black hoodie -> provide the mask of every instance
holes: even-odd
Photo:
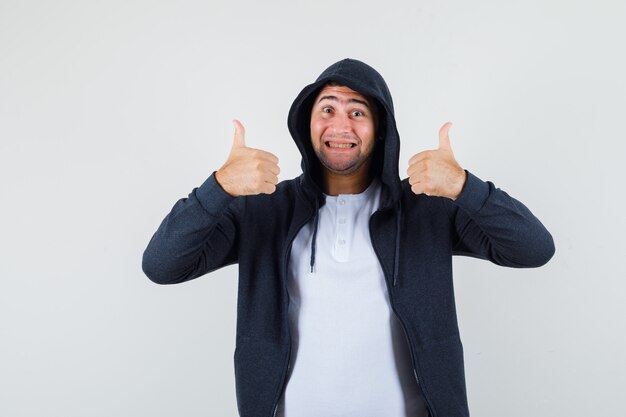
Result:
[[[536,267],[545,264],[555,252],[552,236],[526,207],[490,182],[483,181],[468,171],[465,187],[457,200],[413,194],[407,180],[400,181],[398,174],[399,141],[391,96],[383,79],[374,69],[357,60],[346,59],[332,65],[298,95],[289,112],[288,127],[302,155],[302,176],[279,183],[274,194],[233,198],[223,191],[212,175],[198,188],[176,203],[152,238],[144,253],[143,270],[152,281],[163,284],[184,282],[233,263],[239,264],[236,347],[234,357],[237,403],[241,417],[273,417],[285,384],[291,352],[291,340],[287,318],[289,298],[286,285],[288,260],[293,240],[305,223],[316,222],[318,209],[324,202],[319,176],[319,164],[310,142],[309,123],[312,102],[321,88],[329,81],[335,81],[375,100],[379,111],[379,140],[373,166],[382,183],[380,208],[370,217],[370,238],[386,278],[391,306],[403,327],[411,353],[414,371],[433,417],[469,417],[464,376],[463,353],[456,316],[452,275],[452,255],[463,255],[486,259],[496,264],[511,267]],[[315,261],[313,240],[311,262]]]

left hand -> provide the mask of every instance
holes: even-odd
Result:
[[[415,154],[409,161],[409,165],[407,172],[412,191],[416,194],[425,194],[431,196],[438,196],[445,197],[455,200],[460,194],[465,184],[467,174],[463,168],[458,164],[454,157],[451,147],[448,131],[453,123],[447,122],[440,128],[439,135],[439,149],[425,151]]]

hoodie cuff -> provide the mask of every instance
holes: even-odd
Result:
[[[196,189],[195,194],[203,208],[211,214],[215,215],[223,212],[226,207],[236,198],[230,195],[225,191],[223,189],[216,180],[214,171],[201,186]]]
[[[467,176],[465,185],[461,193],[453,202],[470,214],[474,214],[481,209],[489,196],[489,184],[466,170]]]

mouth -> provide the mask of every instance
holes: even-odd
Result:
[[[325,145],[330,148],[335,149],[349,149],[355,147],[356,145],[355,143],[345,142],[325,141]]]

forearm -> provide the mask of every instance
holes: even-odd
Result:
[[[235,199],[227,194],[216,182],[213,174],[198,188],[193,190],[187,198],[180,199],[161,223],[144,252],[142,266],[145,273],[153,281],[162,284],[176,283],[192,279],[225,265],[236,262],[236,223],[231,212],[228,208]]]
[[[458,241],[455,249],[455,253],[486,258],[499,265],[514,267],[536,267],[545,264],[553,255],[555,250],[552,236],[535,215],[523,204],[489,182],[485,182],[468,172],[466,183],[462,193],[452,204],[458,206],[454,218]]]

